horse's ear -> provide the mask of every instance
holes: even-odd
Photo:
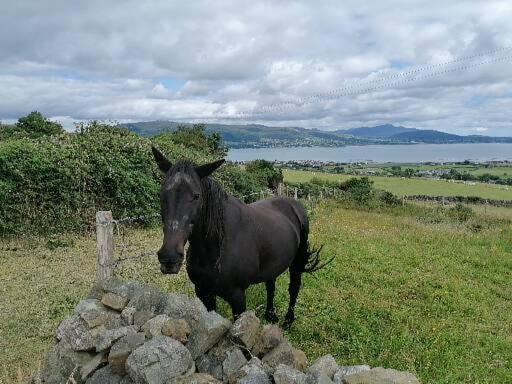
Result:
[[[206,177],[213,173],[216,169],[222,165],[225,161],[226,160],[222,159],[221,160],[195,167],[195,169],[199,177],[202,178]]]
[[[171,167],[172,166],[170,162],[156,147],[152,146],[151,145],[152,152],[156,162],[157,163],[159,168],[163,173],[167,173],[167,172]]]

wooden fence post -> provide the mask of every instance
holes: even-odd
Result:
[[[282,196],[283,194],[283,183],[279,183],[278,186],[278,196]]]
[[[97,274],[98,282],[113,275],[114,250],[113,229],[113,219],[111,211],[98,211],[96,214],[96,224],[97,246]]]
[[[298,190],[296,186],[294,189],[294,199],[297,200],[298,198]]]

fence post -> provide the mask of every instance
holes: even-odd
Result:
[[[282,196],[283,194],[283,183],[279,183],[278,186],[278,196]]]
[[[319,192],[320,194],[320,200],[324,199],[323,198],[323,194],[321,188]]]
[[[294,199],[297,200],[298,198],[298,191],[296,186],[294,189]]]
[[[97,258],[97,274],[98,282],[113,275],[114,248],[113,231],[113,219],[111,211],[97,211],[96,216]]]
[[[263,200],[265,197],[264,191],[262,189],[260,192],[260,200]]]

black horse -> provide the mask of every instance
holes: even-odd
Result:
[[[267,291],[266,320],[273,322],[278,321],[273,302],[276,278],[288,268],[290,273],[290,283],[289,287],[290,301],[284,325],[289,327],[294,320],[294,309],[301,284],[302,272],[311,272],[319,268],[319,250],[310,251],[308,244],[309,224],[304,207],[297,201],[286,198],[275,198],[256,202],[249,205],[226,193],[209,175],[222,164],[224,159],[197,167],[187,161],[179,161],[174,165],[159,151],[153,147],[153,154],[160,169],[166,176],[161,186],[160,197],[164,234],[163,244],[158,253],[162,274],[178,273],[183,262],[185,242],[190,242],[187,254],[187,272],[195,287],[195,291],[208,310],[216,310],[216,297],[220,296],[230,304],[235,318],[246,310],[246,289],[253,284],[265,282]]]

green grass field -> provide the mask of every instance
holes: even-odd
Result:
[[[376,188],[391,192],[398,196],[422,195],[443,196],[476,196],[484,198],[504,200],[512,200],[512,187],[507,186],[478,183],[471,185],[440,180],[416,178],[406,179],[407,178],[390,177],[370,176],[369,178],[373,181]],[[283,173],[285,181],[292,182],[305,182],[310,180],[315,177],[322,179],[333,181],[343,181],[355,176],[338,174],[308,171],[292,170],[284,169]]]
[[[435,210],[448,209],[414,205],[370,211],[344,208],[340,203],[326,201],[315,208],[312,221],[312,242],[325,245],[325,256],[335,256],[334,262],[314,275],[306,275],[297,308],[297,320],[287,337],[306,352],[310,360],[327,353],[332,353],[340,364],[365,364],[409,370],[417,374],[423,383],[512,383],[512,330],[510,320],[512,316],[512,222],[508,216],[476,216],[468,222],[459,222]],[[37,370],[44,352],[51,343],[54,331],[59,323],[87,293],[95,278],[95,240],[91,237],[63,238],[71,242],[67,248],[48,249],[46,240],[2,241],[0,251],[0,296],[0,384],[21,382]],[[156,257],[126,265],[119,273],[124,277],[154,284],[166,290],[193,293],[192,286],[183,272],[177,276],[160,275]],[[157,248],[161,240],[161,229],[131,230],[127,235],[128,242],[141,249]],[[263,285],[250,288],[248,306],[262,316],[265,296]],[[282,317],[287,306],[287,275],[278,279],[277,308]],[[229,316],[226,304],[220,306],[220,312]]]

